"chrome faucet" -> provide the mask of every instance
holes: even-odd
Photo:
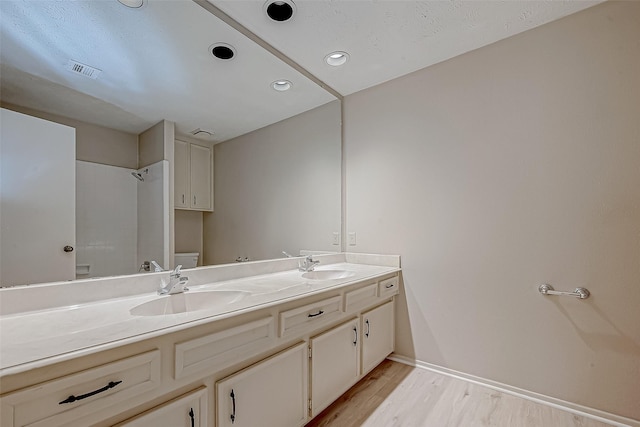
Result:
[[[169,280],[167,284],[163,278],[161,289],[157,290],[159,295],[168,295],[181,293],[189,290],[186,286],[188,281],[188,277],[182,276],[180,271],[183,265],[178,265],[169,275]]]
[[[304,259],[299,261],[299,271],[308,272],[313,271],[316,265],[320,263],[320,261],[314,260],[313,261],[312,255],[307,255]]]

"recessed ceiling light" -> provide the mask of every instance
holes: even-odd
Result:
[[[139,8],[143,6],[144,2],[144,0],[117,0],[118,2],[127,7],[132,8]]]
[[[296,8],[295,3],[291,0],[268,0],[264,5],[264,10],[267,16],[271,19],[275,21],[280,22],[288,21],[294,15]]]
[[[274,90],[279,91],[284,91],[288,90],[292,87],[292,83],[290,81],[286,80],[277,80],[272,83],[271,86]]]
[[[222,60],[232,60],[235,56],[236,52],[234,47],[228,44],[224,43],[215,43],[209,47],[209,52],[215,57]]]
[[[339,66],[344,64],[348,61],[349,57],[349,54],[345,52],[341,51],[337,51],[329,54],[324,58],[326,63],[329,65],[334,66]]]

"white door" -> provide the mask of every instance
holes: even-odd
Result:
[[[75,129],[62,125],[8,110],[1,109],[0,166],[0,282],[3,286],[68,280],[75,279]]]
[[[362,373],[365,374],[371,370],[384,360],[394,349],[394,301],[388,303],[362,314]]]
[[[332,329],[318,336],[311,339],[311,382],[312,416],[317,415],[337,398],[357,382],[359,375],[359,342],[361,338],[358,326],[358,318],[353,320]]]
[[[222,380],[217,383],[217,427],[290,427],[303,426],[307,418],[308,374],[308,358],[307,345],[302,343],[293,347]]]

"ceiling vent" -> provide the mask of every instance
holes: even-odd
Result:
[[[196,137],[203,138],[208,138],[213,136],[213,132],[208,131],[198,128],[196,129],[191,131],[190,134]]]
[[[69,60],[65,68],[70,71],[74,73],[79,74],[92,79],[96,79],[102,71],[98,69],[79,62],[73,60]]]

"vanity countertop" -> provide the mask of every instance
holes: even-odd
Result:
[[[399,271],[399,266],[362,264],[353,262],[339,262],[316,267],[316,271],[337,270],[349,272],[350,277],[327,280],[310,280],[303,277],[303,273],[297,270],[290,270],[251,276],[190,285],[188,293],[222,290],[231,291],[242,291],[243,298],[214,308],[174,314],[143,316],[132,314],[131,309],[149,301],[168,297],[149,292],[58,307],[0,315],[0,376],[8,375],[108,349],[218,320],[329,290],[339,288],[357,282]],[[189,270],[184,275],[192,275]]]

